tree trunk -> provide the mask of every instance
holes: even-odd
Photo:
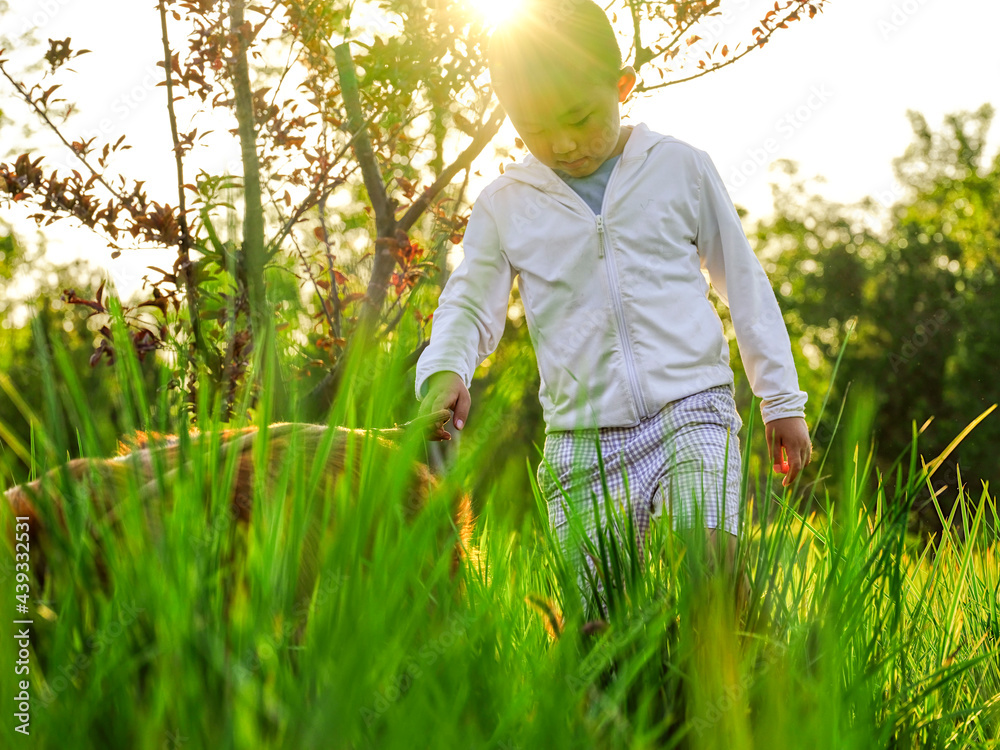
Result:
[[[233,84],[244,175],[243,188],[245,210],[242,249],[242,267],[249,298],[251,328],[258,365],[255,376],[260,379],[268,369],[272,374],[272,418],[283,419],[287,410],[287,398],[277,350],[273,312],[268,303],[264,278],[265,253],[262,193],[247,50],[250,31],[244,20],[244,0],[230,0],[230,30],[235,40],[233,75]]]

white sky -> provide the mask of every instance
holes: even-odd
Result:
[[[751,221],[772,211],[769,164],[780,157],[800,162],[800,177],[824,176],[827,183],[815,187],[828,198],[849,203],[871,194],[890,204],[899,194],[889,163],[913,140],[906,109],[921,111],[933,131],[942,128],[944,114],[977,108],[986,101],[1000,107],[1000,64],[995,35],[1000,26],[1000,2],[991,0],[830,0],[822,13],[778,31],[766,46],[725,69],[663,90],[634,104],[630,117],[708,151],[723,177],[735,203],[749,209]],[[157,88],[160,54],[159,21],[153,0],[8,0],[9,10],[0,16],[0,35],[12,38],[31,27],[40,39],[73,37],[73,47],[94,50],[73,63],[76,74],[63,91],[81,110],[67,133],[74,137],[125,132],[134,147],[121,162],[129,175],[144,180],[150,199],[177,204],[163,87]],[[116,262],[93,234],[56,225],[44,229],[51,258],[86,257],[107,268],[123,293],[137,286],[145,265],[170,265],[170,257],[147,255]],[[699,32],[709,44],[747,45],[751,29],[773,4],[768,0],[722,0],[723,15]],[[239,170],[236,140],[222,134],[205,168]],[[4,80],[0,80],[1,106],[17,124],[32,116]],[[0,215],[30,242],[35,228],[19,208],[0,208]],[[475,165],[485,176],[469,190],[473,197],[497,172],[497,160],[487,153]],[[51,164],[78,167],[44,133],[35,146],[56,157]],[[5,127],[0,151],[23,147],[17,127]],[[1000,144],[1000,123],[993,122],[987,154],[991,158]],[[509,144],[515,135],[507,122],[499,138]]]

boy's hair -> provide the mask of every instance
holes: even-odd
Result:
[[[515,95],[526,90],[538,90],[546,85],[562,89],[582,82],[616,84],[622,67],[622,54],[614,31],[603,9],[591,0],[525,0],[522,9],[506,22],[496,28],[489,39],[488,62],[493,87],[498,95]]]

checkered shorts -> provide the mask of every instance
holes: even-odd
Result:
[[[536,476],[548,510],[549,521],[564,552],[577,565],[582,554],[582,543],[570,545],[573,534],[567,512],[577,514],[583,530],[596,546],[594,504],[595,495],[602,528],[607,523],[598,459],[598,440],[610,497],[614,504],[632,512],[638,550],[641,554],[651,519],[666,514],[674,526],[720,528],[738,536],[741,480],[741,449],[737,434],[743,423],[735,407],[733,385],[716,386],[665,405],[659,412],[634,426],[549,432]],[[587,558],[593,573],[595,563]]]

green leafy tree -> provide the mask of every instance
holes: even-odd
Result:
[[[997,304],[1000,251],[1000,154],[989,163],[983,149],[994,110],[988,103],[976,111],[949,115],[941,132],[932,132],[921,114],[909,112],[915,139],[893,165],[903,192],[889,209],[887,226],[876,226],[880,204],[870,196],[856,205],[839,205],[807,193],[793,163],[780,163],[793,184],[775,191],[775,217],[759,223],[754,232],[760,255],[775,286],[794,342],[805,386],[815,398],[821,398],[845,336],[851,335],[834,385],[833,404],[837,405],[848,389],[869,384],[878,396],[876,430],[880,458],[888,463],[910,444],[914,422],[925,431],[920,442],[928,462],[981,413],[1000,400],[996,374],[1000,367],[1000,309]],[[935,477],[935,488],[950,486],[941,499],[946,507],[955,496],[956,467],[960,467],[963,480],[977,497],[983,481],[998,482],[995,448],[1000,441],[1000,416],[992,414],[975,429]],[[826,449],[836,408],[813,430],[817,448]]]

